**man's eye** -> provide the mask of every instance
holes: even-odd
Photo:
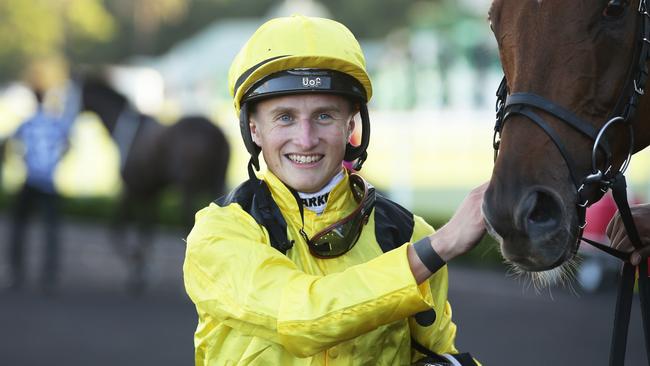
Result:
[[[320,115],[319,113],[318,119],[321,120],[325,120],[333,118],[328,114],[326,113],[321,113]]]
[[[290,122],[292,119],[290,115],[288,115],[284,114],[286,115],[281,115],[278,119],[279,121],[284,122]]]

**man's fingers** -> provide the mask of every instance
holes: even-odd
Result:
[[[608,225],[606,232],[606,233],[610,238],[622,229],[624,226],[620,217],[620,214],[617,212]]]
[[[612,227],[609,233],[607,233],[609,237],[610,241],[610,246],[620,250],[622,242],[626,235],[625,229],[620,226],[618,220],[616,221],[612,221]]]
[[[640,250],[637,250],[632,253],[630,260],[631,263],[636,266],[640,264],[643,259],[650,257],[650,246],[646,246]]]
[[[614,226],[616,221],[619,217],[618,211],[612,218],[609,222],[606,229],[606,235],[611,238]]]
[[[625,234],[625,229],[619,214],[617,213],[608,225],[606,232],[607,236],[610,238],[610,242],[613,243],[620,241],[620,236]]]
[[[623,235],[617,243],[615,248],[623,252],[629,253],[633,251],[634,249],[633,245],[632,244],[627,236]]]
[[[648,225],[648,217],[650,217],[650,204],[643,204],[641,205],[635,205],[630,207],[632,212],[635,224],[640,234],[642,243],[645,246],[639,250],[635,249],[628,236],[624,225],[618,212],[616,214],[608,224],[606,230],[606,234],[610,239],[611,247],[626,252],[631,252],[630,262],[637,266],[643,259],[650,257],[650,225]]]
[[[616,219],[614,230],[619,232],[626,233],[625,225],[622,220],[620,214],[617,215],[617,221]]]
[[[625,230],[618,230],[613,233],[613,237],[610,239],[612,248],[615,248],[619,250],[623,250],[629,252],[633,248],[629,247],[625,248],[625,244],[629,243],[629,239],[627,237]]]

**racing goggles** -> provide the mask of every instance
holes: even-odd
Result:
[[[309,239],[302,229],[301,233],[307,242],[312,255],[321,258],[332,258],[340,256],[352,249],[358,240],[361,234],[363,226],[367,223],[370,215],[375,204],[375,189],[369,186],[362,177],[356,174],[350,174],[349,177],[351,189],[358,206],[353,212],[341,220],[327,227]]]

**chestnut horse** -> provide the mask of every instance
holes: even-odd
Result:
[[[137,111],[124,96],[113,89],[101,77],[90,77],[82,82],[82,110],[88,110],[96,113],[118,146],[121,161],[120,170],[123,183],[123,191],[116,219],[114,244],[129,262],[129,289],[138,292],[144,287],[144,272],[145,261],[152,237],[152,225],[156,217],[157,200],[164,189],[171,187],[177,189],[181,195],[182,207],[178,214],[188,232],[193,224],[193,218],[196,210],[223,194],[230,152],[229,145],[223,132],[205,117],[185,117],[170,126],[164,126],[153,118]],[[127,246],[124,225],[130,221],[137,223],[139,236],[135,245]],[[204,194],[206,202],[196,202]]]
[[[489,15],[492,28],[498,44],[505,77],[497,93],[497,122],[495,128],[495,164],[491,181],[485,195],[482,209],[489,232],[498,240],[504,258],[522,272],[536,273],[553,269],[554,274],[570,272],[572,259],[577,251],[585,221],[585,210],[611,187],[633,243],[636,230],[623,211],[630,211],[625,198],[624,172],[632,154],[650,145],[650,99],[644,96],[650,51],[650,20],[646,0],[494,0]],[[635,269],[627,262],[626,254],[601,247],[625,261],[620,284],[610,365],[623,365]],[[649,295],[647,263],[641,263],[639,283],[647,351],[650,359]],[[539,279],[556,276],[532,275]]]
[[[490,21],[499,46],[500,56],[507,84],[502,87],[511,94],[500,110],[508,115],[497,128],[501,135],[491,182],[485,195],[483,210],[490,231],[500,243],[502,253],[506,260],[525,271],[543,271],[565,264],[575,253],[583,223],[576,205],[588,205],[601,198],[600,185],[587,183],[584,178],[598,171],[611,173],[622,167],[630,149],[630,132],[626,124],[630,122],[633,135],[632,152],[638,152],[650,144],[650,99],[644,97],[640,84],[644,80],[636,80],[640,49],[639,30],[645,17],[637,11],[638,1],[574,0],[494,0],[490,12]],[[615,116],[623,115],[632,94],[636,95],[636,113],[627,121],[615,121],[604,130],[594,155],[591,150],[602,127]],[[647,68],[645,58],[641,65]]]

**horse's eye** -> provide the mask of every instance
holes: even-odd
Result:
[[[626,9],[627,1],[623,0],[611,0],[603,11],[603,16],[610,18],[615,18],[619,17],[623,15]]]

